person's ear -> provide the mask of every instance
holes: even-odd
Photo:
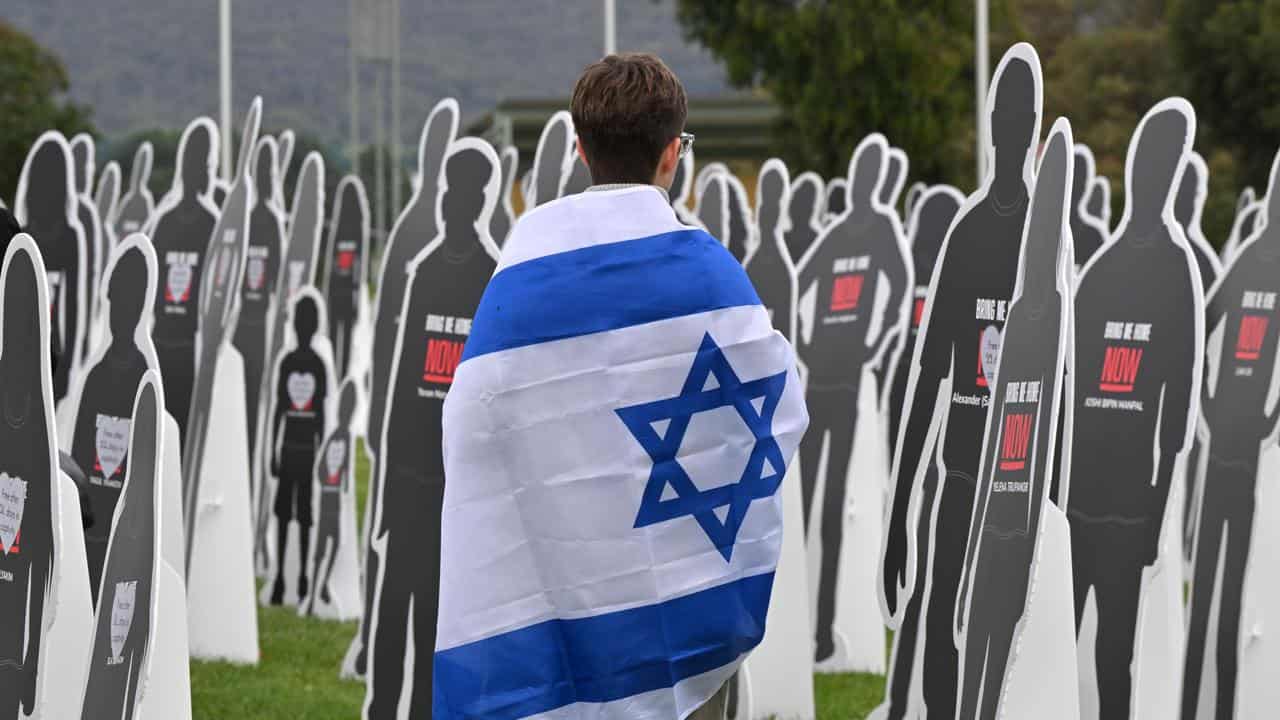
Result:
[[[582,141],[575,136],[575,153],[589,169],[590,167],[590,163],[587,156]]]
[[[674,178],[677,167],[680,161],[680,151],[681,141],[678,136],[670,141],[660,156],[653,183],[654,184],[669,190]]]

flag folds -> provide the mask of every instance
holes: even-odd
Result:
[[[434,661],[435,718],[684,718],[714,694],[762,637],[782,537],[780,483],[808,421],[791,347],[773,327],[743,270],[721,244],[703,231],[680,224],[660,191],[640,186],[570,196],[532,210],[518,221],[474,319],[471,333],[444,407],[445,488],[437,645]]]

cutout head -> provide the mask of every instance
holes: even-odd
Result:
[[[1072,194],[1070,208],[1073,217],[1081,211],[1081,202],[1091,186],[1090,165],[1085,156],[1090,152],[1088,148],[1081,144],[1076,144],[1074,151],[1075,155],[1073,165]]]
[[[773,238],[769,234],[785,230],[785,198],[788,188],[787,169],[779,160],[768,160],[762,169],[758,179],[757,194],[757,211],[756,218],[757,228],[762,242],[772,242]]]
[[[23,246],[11,251],[4,276],[3,324],[0,328],[0,383],[21,392],[41,388],[41,371],[37,353],[48,352],[49,338],[41,333],[41,312],[47,315],[48,310],[42,308],[40,289],[36,283],[44,282],[44,267],[38,265],[29,249]]]
[[[487,207],[491,206],[492,200],[489,196],[489,187],[494,178],[495,160],[477,147],[466,146],[452,151],[446,156],[440,188],[440,211],[443,221],[444,236],[451,241],[476,238]]]
[[[212,123],[197,121],[191,124],[186,131],[179,146],[179,159],[184,196],[205,196],[212,185],[217,152],[212,131]]]
[[[258,141],[253,174],[257,197],[260,204],[274,197],[276,162],[276,146],[274,138],[267,136]]]
[[[849,182],[848,205],[855,213],[866,213],[871,207],[873,198],[876,198],[884,178],[888,147],[882,135],[872,134],[863,140],[854,152],[849,169]]]
[[[131,342],[134,331],[140,320],[147,298],[147,285],[148,269],[145,255],[137,246],[126,249],[117,259],[110,277],[107,292],[107,298],[110,304],[110,327],[113,340],[117,342]]]
[[[847,181],[843,178],[833,178],[828,184],[826,194],[826,213],[833,216],[838,216],[844,213],[847,209],[848,185]]]
[[[1012,182],[1021,179],[1028,160],[1032,157],[1039,128],[1040,103],[1038,59],[1030,45],[1020,43],[1009,50],[992,83],[988,129],[994,154],[993,170],[997,181]]]
[[[298,347],[307,347],[318,330],[319,322],[319,310],[315,299],[306,293],[300,293],[295,301],[293,311],[293,326],[298,343]]]
[[[814,172],[805,172],[795,178],[790,188],[789,214],[793,220],[792,225],[793,229],[797,224],[802,223],[807,227],[813,226],[817,218],[821,203],[822,188],[821,181]],[[849,193],[847,182],[842,182],[841,186],[844,190],[842,199],[847,203]]]
[[[339,393],[338,416],[338,427],[346,429],[350,426],[355,413],[357,398],[357,392],[355,380],[351,377],[347,377],[342,383]]]
[[[1201,190],[1204,180],[1201,174],[1200,164],[1193,160],[1198,156],[1193,153],[1192,161],[1187,163],[1184,169],[1175,200],[1174,213],[1179,224],[1186,228],[1194,222],[1197,212],[1203,201]]]
[[[1127,218],[1139,233],[1144,233],[1162,223],[1164,210],[1169,207],[1178,188],[1175,183],[1186,161],[1194,129],[1194,118],[1189,103],[1180,99],[1169,99],[1160,102],[1150,110],[1140,123],[1129,146],[1126,170]]]
[[[1063,267],[1063,255],[1068,235],[1068,203],[1072,193],[1073,157],[1070,125],[1064,117],[1055,122],[1041,160],[1026,226],[1021,267],[1020,288],[1021,296],[1037,304],[1057,292],[1057,280],[1059,268]]]
[[[48,226],[66,222],[72,200],[71,195],[74,191],[71,160],[65,142],[52,133],[46,133],[38,142],[29,161],[29,177],[25,196],[26,223],[33,225]]]
[[[92,138],[86,133],[79,133],[70,140],[70,146],[73,158],[73,166],[75,177],[75,191],[80,194],[88,194],[92,177],[94,173],[94,147]]]
[[[454,141],[457,132],[459,112],[457,101],[452,98],[445,98],[434,106],[425,123],[419,140],[418,157],[417,186],[422,198],[429,203],[434,203],[437,189],[437,182],[440,175],[444,159],[450,145]]]
[[[899,148],[890,148],[887,155],[885,165],[885,175],[880,188],[880,201],[885,205],[891,208],[896,207],[901,190],[905,182],[908,169],[908,160],[905,152]]]

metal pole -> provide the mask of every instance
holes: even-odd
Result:
[[[402,140],[400,122],[401,81],[400,24],[400,0],[391,0],[391,20],[388,27],[391,37],[391,127],[390,153],[391,211],[393,218],[398,217],[401,207],[401,169],[400,152]]]
[[[360,163],[359,104],[360,97],[359,86],[359,75],[356,42],[357,42],[356,19],[356,0],[349,0],[349,51],[350,141],[349,154],[353,173],[358,176]]]
[[[988,0],[976,0],[975,15],[975,54],[977,137],[978,142],[977,157],[977,178],[979,186],[985,177],[986,161],[984,146],[987,129],[986,101],[988,92],[989,66],[988,30],[989,26],[988,13]]]
[[[232,166],[231,81],[231,0],[219,0],[219,50],[220,108],[221,158],[222,178],[230,184],[234,170]]]
[[[385,158],[386,144],[385,121],[385,86],[384,69],[378,62],[375,66],[376,79],[375,83],[374,132],[374,143],[375,233],[375,246],[382,247],[385,240],[385,198]]]
[[[617,38],[616,35],[616,5],[615,0],[604,0],[604,54],[608,55],[616,53]]]

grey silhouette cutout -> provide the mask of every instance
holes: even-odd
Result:
[[[100,585],[93,588],[99,594],[81,720],[134,719],[145,684],[153,613],[155,609],[159,549],[158,536],[160,517],[157,487],[161,484],[163,408],[162,392],[155,375],[147,375],[138,386],[132,407],[128,446],[129,466],[120,495],[120,510],[110,529],[110,542]]]
[[[60,401],[68,392],[72,368],[83,354],[82,348],[86,340],[90,299],[87,295],[89,269],[85,262],[86,236],[80,221],[70,152],[65,139],[54,131],[43,133],[33,146],[25,162],[20,179],[14,215],[22,227],[35,239],[43,259],[49,287],[53,350],[53,392],[55,401]]]
[[[1069,227],[1073,156],[1070,124],[1061,118],[1054,125],[1042,157],[1022,245],[1017,284],[1009,310],[991,398],[978,483],[957,610],[963,652],[962,685],[958,717],[991,720],[997,718],[1008,664],[1027,608],[1042,507],[1046,501],[1052,473],[1067,341],[1064,332],[1069,313],[1071,239]]]
[[[85,133],[80,133],[70,139],[78,207],[78,216],[85,235],[86,298],[96,301],[98,297],[98,283],[106,263],[102,228],[99,214],[90,194],[95,172],[94,146],[92,137]],[[85,342],[82,346],[82,359],[90,351]],[[86,310],[91,310],[93,302],[86,304]]]
[[[321,291],[328,311],[328,328],[335,355],[335,371],[339,377],[345,377],[351,364],[351,357],[354,350],[353,333],[359,315],[362,295],[366,292],[364,282],[369,240],[370,219],[368,203],[363,185],[358,176],[348,174],[338,184],[331,223]]]
[[[792,183],[789,208],[790,226],[785,238],[791,258],[797,264],[817,238],[822,226],[820,219],[821,215],[822,185],[820,178],[813,172],[805,172],[794,178]],[[846,183],[846,201],[847,205],[847,181]]]
[[[908,189],[904,201],[904,215],[909,218],[913,216],[915,204],[921,199],[924,192],[928,189],[928,185],[921,181],[915,181]]]
[[[826,189],[825,204],[822,212],[824,223],[829,223],[848,209],[847,203],[848,187],[847,180],[842,177],[836,177],[827,182]]]
[[[50,589],[56,545],[53,518],[53,484],[57,479],[56,440],[52,434],[53,402],[45,382],[51,368],[47,353],[50,341],[47,317],[48,298],[44,286],[46,272],[29,236],[19,235],[11,243],[0,280],[0,311],[4,316],[0,331],[0,408],[6,421],[0,427],[0,478],[5,479],[4,504],[13,509],[13,498],[21,494],[21,517],[14,537],[0,540],[0,615],[6,619],[5,632],[0,633],[0,664],[6,668],[0,676],[0,718],[16,720],[38,714],[37,687],[47,610],[52,611]]]
[[[448,98],[437,103],[424,124],[418,151],[418,176],[422,179],[400,216],[390,235],[380,271],[375,308],[366,445],[374,460],[373,477],[379,478],[383,430],[388,392],[400,329],[404,298],[408,287],[410,264],[438,233],[437,197],[444,156],[457,134],[459,112],[456,100]],[[378,574],[380,557],[366,540],[364,611],[359,632],[353,641],[355,673],[361,677],[365,674],[369,625],[372,610],[374,582]],[[366,505],[365,536],[370,536],[373,512],[380,502],[379,482],[370,482]]]
[[[982,403],[988,397],[1006,311],[1015,286],[1040,122],[1040,66],[1033,47],[1022,42],[1007,51],[994,76],[988,98],[987,175],[979,189],[966,200],[947,235],[927,303],[913,361],[894,464],[893,492],[886,530],[881,598],[886,616],[898,629],[886,696],[889,720],[903,718],[914,680],[933,716],[955,717],[959,658],[954,642],[955,615],[965,543],[968,536],[988,410]],[[936,408],[939,390],[945,381],[950,385],[949,409]],[[908,518],[908,505],[914,492],[920,492],[919,514]],[[917,645],[923,649],[918,678],[914,678]],[[937,412],[945,412],[946,422],[931,428]],[[924,477],[920,489],[914,490],[918,471]]]
[[[881,186],[879,197],[882,203],[897,212],[897,205],[909,171],[909,162],[905,151],[899,148],[890,148],[886,162],[885,178]]]
[[[490,235],[499,247],[503,246],[515,219],[515,215],[511,201],[512,189],[519,161],[519,152],[515,146],[506,146],[500,154],[502,175],[501,196],[490,223]]]
[[[751,213],[745,189],[740,180],[734,175],[726,173],[722,176],[727,190],[728,212],[728,236],[721,238],[732,255],[741,263],[758,242],[753,235],[754,225],[751,220]]]
[[[93,198],[106,236],[104,244],[104,251],[114,248],[114,223],[120,200],[121,172],[119,164],[113,160],[106,165],[96,185]]]
[[[319,512],[316,521],[316,534],[311,566],[311,576],[315,583],[315,590],[308,595],[305,606],[307,615],[314,615],[317,598],[326,603],[332,603],[330,583],[337,554],[344,540],[341,536],[341,516],[342,496],[349,492],[352,473],[351,465],[354,461],[355,435],[351,428],[357,399],[355,379],[347,378],[342,384],[339,395],[337,424],[325,439],[318,454],[319,461],[315,465],[314,484],[319,495]]]
[[[806,398],[811,422],[799,448],[804,521],[807,532],[815,513],[820,513],[821,564],[818,585],[815,661],[822,662],[836,654],[834,631],[839,560],[842,550],[847,478],[858,420],[858,399],[862,374],[867,367],[889,368],[903,339],[901,333],[907,299],[913,288],[897,215],[878,201],[885,178],[889,148],[882,135],[871,134],[858,145],[849,164],[847,211],[826,228],[799,262],[797,286],[801,295],[816,287],[816,309],[809,338],[798,343],[797,351],[808,372]],[[820,459],[825,441],[828,449],[823,495],[817,495]],[[875,316],[877,300],[883,290],[887,300],[882,318]]]
[[[143,251],[140,238],[135,241],[127,240],[104,279],[104,299],[110,331],[110,341],[103,354],[87,372],[82,386],[71,438],[71,456],[87,475],[90,504],[99,520],[84,533],[91,592],[96,604],[100,579],[106,562],[112,517],[121,495],[130,457],[122,452],[128,447],[129,423],[139,385],[149,368],[148,356],[152,349],[137,345],[137,333],[151,323],[148,291],[156,286],[155,256]]]
[[[794,341],[797,289],[795,268],[787,251],[784,238],[787,221],[787,207],[789,203],[790,181],[786,166],[780,160],[771,159],[763,165],[757,181],[757,206],[756,221],[760,242],[744,262],[744,267],[764,306],[769,313],[775,328],[789,340]]]
[[[123,237],[131,233],[143,231],[154,210],[154,201],[149,185],[154,149],[149,141],[144,141],[136,149],[131,169],[128,189],[122,198],[115,219],[115,231]]]
[[[185,435],[195,377],[196,341],[199,324],[198,302],[209,248],[219,213],[210,196],[217,160],[219,138],[216,126],[207,118],[199,118],[188,126],[180,139],[177,155],[177,171],[171,189],[157,208],[151,236],[158,264],[164,271],[156,289],[153,335],[165,390],[164,397],[169,412],[179,423],[179,443]]]
[[[699,221],[709,233],[727,247],[730,230],[729,225],[730,210],[729,203],[730,188],[722,172],[709,177],[698,194],[697,215]]]
[[[417,320],[402,324],[386,413],[384,444],[378,479],[382,489],[374,516],[371,545],[384,547],[376,589],[368,595],[373,603],[371,676],[366,713],[370,720],[394,720],[403,691],[407,642],[414,647],[409,717],[428,717],[432,700],[432,666],[439,595],[440,527],[445,479],[441,446],[443,401],[460,358],[470,321],[496,265],[497,251],[486,231],[497,197],[500,175],[497,154],[481,140],[469,138],[454,143],[444,161],[439,200],[440,233],[414,261],[403,316]],[[412,604],[413,637],[407,637]]]
[[[560,111],[553,115],[544,128],[539,140],[534,158],[531,181],[533,191],[531,208],[561,197],[573,157],[574,139],[572,124],[568,111]]]
[[[1251,545],[1262,440],[1273,436],[1280,414],[1269,394],[1276,365],[1277,341],[1276,297],[1280,290],[1280,153],[1272,167],[1265,200],[1254,204],[1265,215],[1260,227],[1243,242],[1207,301],[1206,336],[1221,326],[1223,339],[1216,361],[1216,382],[1204,382],[1200,397],[1201,419],[1207,430],[1207,462],[1198,483],[1199,509],[1196,519],[1181,718],[1194,720],[1203,686],[1202,669],[1208,648],[1216,646],[1216,663],[1209,664],[1217,679],[1213,717],[1234,718],[1237,687],[1237,665],[1242,642],[1241,609],[1245,576],[1251,562],[1268,562],[1254,557]],[[1221,575],[1215,626],[1210,624],[1217,576]]]
[[[572,158],[569,173],[565,179],[561,195],[564,196],[581,193],[590,187],[592,183],[590,172],[580,155],[575,151]]]
[[[217,359],[224,341],[234,336],[249,233],[250,215],[257,201],[250,165],[256,146],[262,107],[261,98],[255,98],[250,107],[243,128],[235,179],[227,195],[204,257],[204,264],[212,274],[204,276],[199,293],[196,371],[186,435],[183,442],[182,467],[184,502],[184,526],[188,539],[194,535],[201,469],[205,460],[209,413],[212,406]],[[191,552],[195,543],[189,542],[186,549],[186,573],[190,573]]]

